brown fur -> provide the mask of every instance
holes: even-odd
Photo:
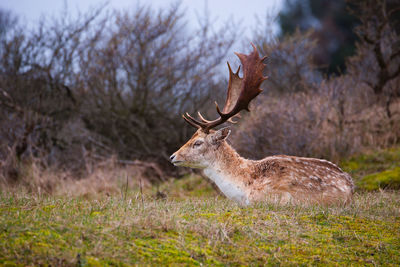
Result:
[[[243,204],[248,204],[259,201],[265,201],[271,198],[283,202],[320,203],[324,204],[339,203],[347,203],[351,200],[354,190],[354,186],[351,177],[334,164],[325,160],[281,155],[267,157],[261,160],[255,161],[242,158],[225,140],[228,134],[226,129],[205,134],[200,130],[195,133],[193,137],[172,156],[172,161],[175,165],[199,168],[204,169],[206,174],[211,173],[211,179],[217,179],[216,183],[220,185],[221,191],[234,195],[233,199]],[[245,197],[235,198],[238,192],[243,192]],[[199,147],[194,145],[199,140],[204,142]],[[234,192],[230,192],[230,186]]]

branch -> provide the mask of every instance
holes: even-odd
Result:
[[[1,104],[12,110],[16,111],[19,115],[23,115],[24,114],[24,110],[21,107],[14,103],[13,99],[11,97],[4,89],[0,88],[0,91],[5,98],[9,100],[9,102],[4,101],[0,99],[0,104]]]
[[[374,49],[373,50],[375,54],[377,60],[380,68],[382,69],[386,69],[387,67],[386,63],[385,63],[383,54],[382,54],[380,42],[381,41],[377,40],[374,45]]]
[[[397,70],[391,75],[389,75],[388,80],[390,80],[395,78],[400,75],[400,65],[399,63]]]
[[[390,60],[394,60],[395,58],[396,57],[400,55],[400,48],[399,50],[390,56]],[[400,41],[399,44],[397,45],[400,45]]]

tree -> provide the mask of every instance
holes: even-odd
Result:
[[[353,31],[354,27],[358,24],[357,18],[347,11],[345,0],[332,1],[328,0],[289,0],[285,1],[286,7],[279,13],[278,17],[281,28],[281,36],[292,34],[298,29],[303,32],[313,29],[313,38],[317,39],[318,45],[314,52],[314,59],[317,65],[321,66],[322,70],[327,73],[337,73],[345,70],[345,58],[353,54],[355,50],[355,42],[358,38]]]
[[[357,77],[368,85],[379,99],[385,99],[387,116],[391,117],[390,105],[393,99],[400,96],[400,34],[399,30],[400,26],[400,9],[398,5],[398,1],[387,1],[383,0],[375,1],[370,0],[360,2],[354,1],[352,12],[359,18],[361,24],[356,27],[355,31],[359,38],[357,45],[357,53],[348,60],[349,73]]]
[[[179,7],[175,5],[168,10],[155,12],[149,8],[142,7],[133,12],[116,12],[112,17],[112,26],[102,40],[102,44],[95,48],[87,51],[79,67],[83,71],[80,80],[80,87],[85,93],[85,107],[82,114],[86,127],[99,135],[124,158],[136,158],[169,159],[169,155],[187,136],[189,132],[176,129],[188,129],[180,116],[183,112],[201,108],[207,101],[211,93],[219,89],[220,83],[217,78],[218,67],[236,37],[227,29],[213,33],[207,24],[194,33],[187,34]]]

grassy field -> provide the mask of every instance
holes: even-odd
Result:
[[[305,207],[289,205],[283,206],[263,203],[250,207],[242,208],[220,196],[202,177],[190,176],[185,178],[164,183],[158,189],[166,193],[166,198],[157,199],[156,188],[147,188],[141,194],[139,190],[121,190],[122,194],[85,198],[81,197],[41,196],[24,193],[0,193],[0,265],[54,265],[94,266],[115,265],[265,265],[375,265],[396,266],[400,265],[400,193],[389,189],[372,191],[360,190],[356,193],[353,203],[346,207],[325,207],[317,206]],[[358,184],[366,177],[396,169],[398,150],[393,153],[389,151],[381,159],[376,155],[355,157],[341,164],[352,173]]]

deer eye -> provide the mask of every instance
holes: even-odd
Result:
[[[203,144],[203,141],[199,140],[198,140],[194,142],[193,147],[195,147],[193,148],[198,147]]]

